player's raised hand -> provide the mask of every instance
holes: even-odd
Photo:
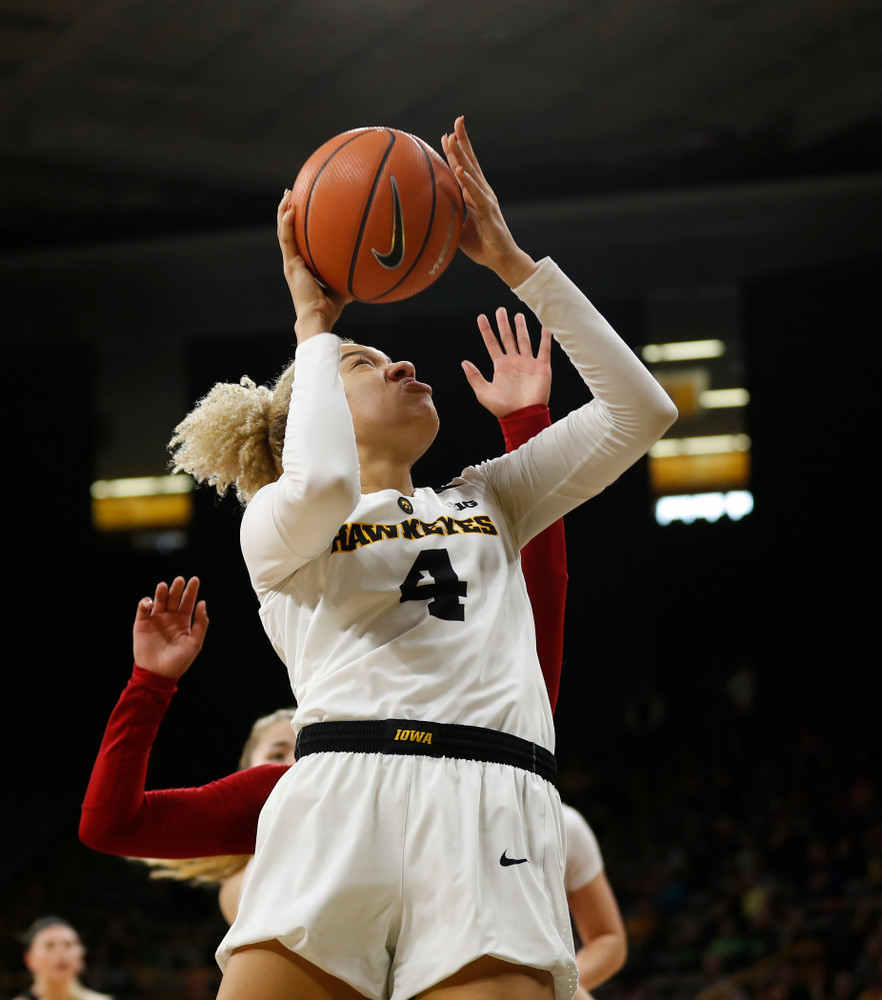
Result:
[[[539,345],[534,355],[526,320],[522,313],[515,315],[513,332],[506,309],[500,307],[496,312],[498,338],[487,316],[478,316],[478,326],[493,365],[492,377],[488,382],[474,364],[466,360],[461,363],[467,379],[479,402],[498,418],[528,406],[548,403],[551,385],[551,333],[543,327],[541,332]]]
[[[135,663],[142,668],[167,677],[179,678],[186,672],[201,649],[208,625],[208,618],[204,599],[197,602],[199,583],[198,577],[192,577],[185,582],[183,577],[176,577],[170,586],[164,582],[157,583],[153,599],[145,597],[138,604],[133,629],[133,651]]]
[[[277,210],[277,234],[282,255],[284,272],[296,313],[295,331],[298,343],[318,333],[330,332],[348,301],[344,296],[324,289],[308,269],[301,255],[294,236],[294,211],[291,191],[286,189]]]
[[[495,193],[483,174],[465,127],[464,116],[455,120],[453,132],[442,136],[442,149],[461,188],[468,213],[459,244],[464,253],[476,262],[490,268],[511,287],[515,287],[529,277],[537,267],[536,262],[518,246],[505,221]]]

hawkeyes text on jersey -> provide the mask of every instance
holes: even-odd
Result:
[[[414,540],[433,535],[447,536],[463,533],[478,533],[488,535],[498,535],[497,529],[489,515],[477,515],[466,518],[455,518],[451,516],[442,516],[430,523],[417,518],[408,518],[401,522],[389,524],[376,524],[360,522],[350,522],[343,524],[331,544],[330,553],[349,552],[376,542],[399,539],[406,540]]]

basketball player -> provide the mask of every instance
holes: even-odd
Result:
[[[140,602],[132,635],[136,668],[109,722],[83,804],[81,838],[96,849],[129,857],[147,854],[167,857],[162,861],[149,861],[156,876],[219,886],[219,906],[228,923],[235,917],[243,880],[253,851],[257,817],[266,797],[286,767],[272,768],[224,779],[207,787],[145,792],[146,766],[155,732],[179,676],[188,669],[201,646],[207,623],[202,602],[197,605],[198,580],[176,579],[170,587],[160,583],[151,602]],[[618,909],[602,870],[602,863],[593,833],[575,809],[564,807],[568,835],[566,862],[567,899],[583,944],[577,956],[581,979],[595,986],[615,972],[624,958],[624,936]],[[560,519],[529,542],[520,555],[534,617],[538,655],[552,708],[556,703],[562,665],[567,574],[564,528]],[[512,451],[549,425],[550,368],[539,358],[520,354],[518,370],[502,372],[504,347],[491,375],[494,388],[487,403],[500,422],[507,451]],[[240,770],[270,763],[290,765],[295,760],[290,710],[284,709],[256,721],[241,753]],[[178,858],[184,843],[192,844],[198,856]],[[218,855],[203,856],[210,842]],[[248,853],[226,853],[247,848]]]
[[[535,261],[515,243],[459,119],[442,144],[470,211],[460,248],[510,286],[563,346],[594,397],[516,451],[466,470],[448,488],[414,490],[410,468],[429,446],[439,426],[429,386],[416,380],[413,367],[366,345],[344,345],[330,332],[345,303],[316,284],[294,246],[288,192],[278,208],[278,235],[296,316],[296,367],[270,391],[218,386],[181,422],[172,443],[176,466],[223,492],[232,484],[246,504],[241,533],[243,551],[268,637],[288,668],[297,707],[298,763],[280,778],[260,815],[255,854],[236,917],[217,954],[224,973],[218,1000],[264,997],[466,1000],[533,1000],[572,997],[577,976],[563,884],[562,811],[554,783],[552,714],[542,679],[518,553],[530,538],[611,483],[647,450],[677,416],[669,399],[605,321],[550,260]],[[525,318],[496,313],[498,335],[505,344],[529,343]],[[479,327],[491,352],[498,347],[490,321],[480,316]],[[237,440],[235,428],[248,430],[254,441]]]
[[[206,829],[241,841],[241,831],[225,829],[231,815],[229,809],[217,810],[217,800],[210,794],[214,786],[163,791],[160,809],[151,809],[153,793],[144,792],[144,770],[152,743],[142,740],[149,731],[144,724],[175,690],[152,691],[160,700],[154,703],[139,688],[139,672],[134,670],[130,687],[124,691],[117,708],[123,721],[112,718],[94,766],[81,814],[80,838],[95,849],[148,865],[152,878],[173,880],[201,886],[217,886],[219,907],[228,924],[232,922],[254,846],[251,835],[246,853],[229,853],[234,847],[219,852],[217,835],[212,837],[216,854],[206,854],[207,844],[198,839]],[[239,771],[271,764],[282,765],[275,774],[279,777],[294,761],[295,742],[291,724],[294,708],[278,710],[255,720],[240,756]],[[254,820],[273,783],[223,789],[230,800],[241,794],[246,799],[245,810]],[[196,843],[195,856],[178,857],[180,840],[175,832],[181,824],[187,829],[186,838]],[[133,724],[132,709],[139,722]],[[146,659],[136,656],[136,664]]]
[[[582,814],[564,802],[563,807],[567,844],[565,875],[565,885],[568,903],[579,938],[580,946],[576,954],[580,989],[586,993],[605,982],[623,967],[627,954],[627,938],[619,907],[605,872],[604,862],[595,834]],[[585,1000],[581,993],[577,993],[578,1000]]]
[[[169,586],[160,582],[152,600],[139,601],[133,636],[135,663],[132,676],[110,718],[83,805],[81,835],[85,843],[104,852],[132,857],[141,854],[175,857],[188,848],[200,857],[158,863],[161,872],[192,882],[220,883],[219,903],[229,924],[236,915],[243,877],[253,850],[258,815],[266,797],[293,760],[289,711],[281,710],[256,722],[239,762],[250,774],[237,773],[203,787],[145,792],[147,762],[154,737],[180,677],[190,667],[201,646],[207,625],[204,601],[197,604],[198,580],[178,578]],[[576,997],[584,1000],[586,990],[602,984],[623,966],[626,955],[626,937],[618,906],[608,881],[595,835],[581,814],[564,803],[566,842],[565,884],[567,900],[582,945],[576,954],[581,990]],[[541,614],[537,615],[537,642],[547,625]],[[219,853],[214,856],[203,856],[208,849]]]
[[[177,853],[175,840],[167,834],[174,825],[174,817],[138,824],[136,817],[141,803],[128,797],[126,784],[118,781],[118,774],[138,773],[138,765],[119,756],[133,744],[124,726],[114,727],[114,737],[103,742],[83,808],[83,838],[103,852],[126,854],[151,866],[151,876],[219,887],[219,907],[230,924],[237,909],[242,882],[254,844],[248,854],[227,854],[192,857],[134,857],[139,853],[154,854],[157,850]],[[527,544],[521,554],[525,580],[536,622],[537,649],[552,708],[556,705],[563,652],[563,629],[567,578],[564,527],[560,519]],[[551,384],[551,367],[543,357],[519,354],[517,371],[504,367],[505,349],[494,364],[490,382],[482,383],[487,407],[499,420],[507,450],[512,451],[551,423],[548,407]],[[240,755],[239,770],[265,763],[294,763],[294,739],[291,725],[294,709],[282,709],[255,722]],[[129,832],[136,825],[139,831],[139,846],[124,846]],[[223,822],[207,808],[202,824]],[[193,802],[187,802],[188,818],[193,818]],[[135,642],[144,633],[136,627]],[[149,624],[155,628],[158,618],[151,617]],[[165,807],[173,803],[166,796]]]

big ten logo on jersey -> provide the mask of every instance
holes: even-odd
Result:
[[[477,501],[471,500],[466,500],[468,501],[452,502],[447,504],[447,506],[460,511],[477,507]]]

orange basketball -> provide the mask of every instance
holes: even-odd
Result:
[[[294,229],[298,249],[311,272],[324,286],[365,303],[385,303],[407,298],[425,289],[444,272],[456,252],[466,212],[461,191],[446,161],[423,140],[406,132],[386,127],[363,127],[341,133],[320,146],[301,168],[292,190],[295,213]]]

